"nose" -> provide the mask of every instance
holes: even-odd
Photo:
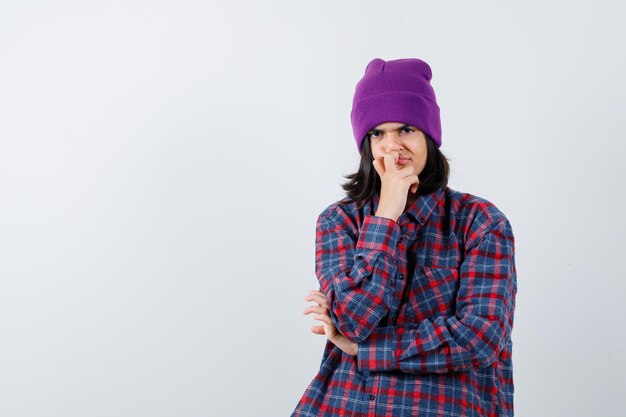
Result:
[[[399,150],[403,148],[401,141],[398,136],[394,133],[393,132],[386,134],[384,138],[384,146],[387,153]]]

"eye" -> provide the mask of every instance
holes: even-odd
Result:
[[[375,138],[379,137],[380,133],[380,131],[373,131],[369,133],[369,137],[371,138]]]
[[[402,132],[409,133],[415,131],[415,129],[408,127],[404,127],[402,130]]]

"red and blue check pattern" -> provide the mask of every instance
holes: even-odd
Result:
[[[419,198],[396,221],[375,215],[379,200],[378,193],[362,208],[343,200],[332,204],[319,215],[316,226],[316,275],[331,308],[329,313],[338,330],[349,339],[358,344],[358,356],[349,356],[327,340],[319,371],[296,406],[291,417],[334,416],[478,416],[482,417],[513,416],[512,329],[517,288],[514,254],[514,238],[509,221],[496,206],[482,198],[445,187]]]

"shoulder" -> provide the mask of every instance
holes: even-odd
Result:
[[[510,221],[500,208],[491,201],[481,196],[459,191],[446,187],[446,195],[450,205],[450,209],[453,213],[457,223],[464,229],[473,233],[490,230],[497,227],[511,229]]]
[[[328,205],[318,214],[317,223],[318,228],[321,227],[338,227],[354,229],[356,231],[358,228],[359,220],[363,215],[363,208],[359,209],[357,202],[353,202],[345,198],[340,200],[333,202]]]

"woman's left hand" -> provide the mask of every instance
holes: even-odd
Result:
[[[357,354],[357,344],[352,342],[340,333],[339,333],[331,319],[329,311],[329,305],[327,299],[321,291],[315,290],[310,290],[308,295],[305,298],[305,300],[317,303],[319,305],[312,305],[303,311],[304,314],[315,313],[319,313],[313,317],[323,322],[325,324],[311,327],[311,331],[316,334],[325,335],[329,340],[343,351],[349,355],[356,356]]]

